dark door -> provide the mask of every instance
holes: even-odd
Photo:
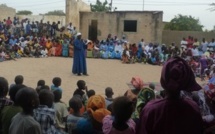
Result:
[[[91,25],[89,25],[89,29],[88,38],[93,41],[96,41],[97,39],[97,27],[98,23],[97,20],[91,20]]]

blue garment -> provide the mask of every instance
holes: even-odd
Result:
[[[89,119],[80,119],[77,124],[77,130],[79,134],[95,134],[94,131],[93,126]]]
[[[143,50],[141,46],[139,45],[137,52],[137,58],[140,59],[141,59],[143,54]]]
[[[68,57],[69,45],[67,43],[63,43],[62,46],[62,56],[67,57]]]
[[[121,59],[121,53],[120,52],[116,52],[115,55],[116,60],[117,59]]]
[[[104,51],[102,54],[102,58],[104,59],[108,59],[109,55],[109,52],[108,51]]]
[[[109,45],[108,47],[108,51],[113,52],[114,50],[114,46],[113,45]]]
[[[80,73],[87,74],[87,70],[86,61],[85,52],[86,46],[83,41],[79,39],[75,39],[74,44],[74,53],[73,64],[72,73],[77,74],[82,74]]]
[[[13,46],[17,43],[17,39],[10,39],[9,42],[10,45]]]
[[[54,86],[56,85],[51,85],[51,91],[58,90],[60,90],[62,93],[62,89],[59,87]]]
[[[29,24],[27,24],[26,27],[26,34],[30,34],[31,29],[31,25]]]
[[[114,59],[116,55],[116,52],[114,50],[113,52],[109,52],[109,57],[110,59]]]

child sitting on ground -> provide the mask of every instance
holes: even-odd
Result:
[[[111,111],[108,107],[113,103],[113,97],[112,96],[114,95],[113,91],[111,87],[107,87],[105,90],[105,94],[106,96],[105,100],[106,104],[106,108]]]
[[[130,53],[128,48],[127,45],[123,51],[122,58],[122,63],[129,63],[130,61]]]
[[[80,110],[82,107],[82,102],[80,98],[76,96],[74,96],[71,100],[70,98],[69,105],[72,110],[73,108],[73,113],[69,115],[68,114],[67,121],[67,130],[69,131],[66,131],[70,134],[76,134],[77,132],[76,127],[77,129],[77,123],[81,118],[82,120],[82,113],[81,115]]]
[[[75,90],[73,94],[73,96],[78,95],[80,96],[83,104],[84,105],[86,106],[87,101],[87,97],[84,91],[84,89],[87,93],[88,92],[87,85],[86,87],[86,82],[82,80],[80,80],[77,82],[77,87],[79,88]]]
[[[53,85],[51,85],[51,91],[58,90],[60,90],[62,93],[62,89],[60,88],[61,84],[61,78],[59,77],[55,77],[55,79],[54,77],[52,81]]]
[[[94,90],[92,89],[88,91],[87,94],[88,98],[90,98],[90,97],[95,95],[96,94]]]
[[[40,90],[39,96],[40,104],[38,108],[34,110],[34,118],[39,124],[40,122],[42,133],[45,134],[50,134],[61,133],[61,132],[57,130],[55,126],[56,126],[55,119],[55,110],[51,107],[53,107],[54,96],[52,92],[48,90],[42,90],[41,92]]]
[[[63,93],[59,90],[55,90],[53,91],[54,97],[54,107],[56,114],[55,113],[56,117],[56,124],[57,128],[63,131],[65,131],[65,124],[67,116],[68,116],[68,112],[67,107],[65,103],[61,102],[62,94]]]
[[[22,107],[23,110],[24,111],[17,114],[16,115],[12,120],[9,130],[9,134],[42,134],[40,125],[37,121],[36,122],[32,116],[33,114],[33,109],[37,108],[39,104],[39,99],[37,94],[35,90],[31,88],[24,88],[17,92],[17,93],[15,98],[18,104]]]
[[[16,85],[14,86],[13,86],[10,90],[9,94],[10,98],[14,103],[13,105],[4,107],[2,111],[0,113],[0,119],[1,117],[0,121],[2,125],[2,134],[7,134],[9,133],[9,129],[11,122],[12,119],[17,113],[22,112],[22,109],[16,100],[15,97],[18,91],[27,86],[21,85]]]
[[[123,96],[124,97],[119,97],[114,100],[113,105],[113,111],[112,115],[114,116],[109,115],[104,118],[103,121],[103,133],[106,134],[135,134],[135,129],[136,125],[134,121],[131,118],[132,113],[134,108],[133,106],[133,102],[128,98]]]
[[[39,93],[43,86],[45,86],[45,81],[43,80],[39,80],[37,83],[37,85],[36,90],[38,94],[39,94]]]
[[[12,101],[6,97],[8,93],[8,82],[4,77],[0,77],[0,111],[5,107],[3,106],[8,106],[13,104],[13,101]]]

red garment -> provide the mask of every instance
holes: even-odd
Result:
[[[6,22],[7,27],[8,26],[12,24],[12,21],[8,19]]]
[[[56,44],[55,52],[55,56],[61,56],[62,54],[62,45],[60,44]]]
[[[193,43],[195,43],[190,39],[185,40],[187,41],[187,48],[192,48],[193,47]]]
[[[132,56],[135,56],[137,52],[137,47],[136,46],[132,46],[131,51],[132,49]]]
[[[203,130],[203,123],[199,108],[197,104],[190,99],[186,98],[173,100],[168,99],[164,99],[156,100],[149,102],[148,103],[144,108],[141,113],[140,117],[140,121],[138,125],[137,126],[137,134],[202,134]]]

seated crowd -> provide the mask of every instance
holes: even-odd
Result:
[[[64,89],[60,88],[62,79],[58,77],[52,78],[53,85],[47,86],[45,80],[39,80],[35,89],[28,87],[24,80],[23,76],[19,75],[15,77],[15,83],[9,87],[7,81],[4,77],[0,77],[0,132],[4,134],[85,134],[172,134],[209,134],[215,132],[215,83],[208,84],[209,88],[203,88],[198,85],[192,70],[184,59],[176,57],[170,59],[164,64],[160,78],[160,82],[164,90],[155,95],[155,85],[151,84],[147,87],[141,78],[137,77],[132,77],[129,88],[124,95],[113,98],[114,92],[110,86],[105,89],[106,98],[96,93],[95,90],[88,90],[87,83],[82,80],[77,81],[77,87],[67,104],[61,100]]]
[[[23,57],[41,57],[54,56],[73,57],[73,42],[76,37],[77,31],[75,27],[70,23],[67,27],[63,26],[60,29],[60,22],[53,22],[51,25],[50,22],[44,23],[41,19],[41,21],[30,22],[27,18],[22,20],[14,16],[13,22],[8,16],[8,20],[4,19],[0,24],[0,61],[8,60]],[[109,34],[106,39],[99,41],[98,39],[97,41],[83,40],[86,45],[86,57],[92,58],[115,59],[120,59],[124,63],[130,63],[141,62],[148,63],[154,65],[161,65],[172,56],[179,56],[189,61],[192,66],[196,65],[193,63],[199,63],[199,57],[204,54],[209,58],[214,58],[214,54],[215,42],[213,38],[210,43],[203,38],[201,42],[196,38],[189,36],[187,39],[183,38],[180,44],[174,44],[176,43],[168,44],[148,43],[144,42],[144,39],[137,43],[129,43],[129,42],[124,34],[121,39],[116,36]]]

